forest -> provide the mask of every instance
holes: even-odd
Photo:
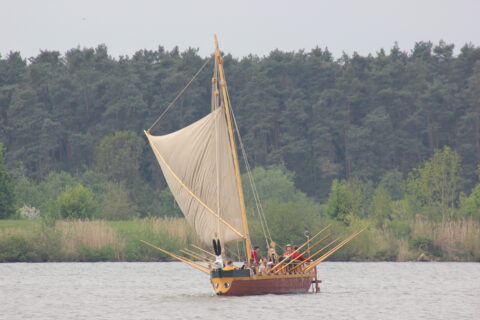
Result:
[[[325,48],[294,52],[272,51],[268,56],[235,58],[225,53],[224,63],[233,109],[273,235],[279,243],[300,242],[306,229],[314,231],[331,221],[338,230],[352,230],[368,224],[369,229],[350,246],[332,258],[346,260],[413,260],[418,259],[480,261],[480,48],[467,43],[454,54],[454,45],[441,43],[417,42],[411,51],[403,51],[397,46],[365,56],[344,54],[337,59]],[[196,49],[139,50],[133,56],[111,57],[105,44],[94,48],[74,48],[65,53],[45,51],[27,59],[16,51],[0,59],[0,219],[0,261],[117,260],[165,259],[137,245],[134,240],[143,235],[149,239],[166,242],[168,248],[180,247],[195,237],[185,224],[143,134],[205,62],[212,58],[199,56]],[[152,134],[165,134],[183,127],[206,115],[210,111],[211,68],[207,67],[153,130]],[[67,234],[90,228],[91,236],[105,234],[104,240],[96,242],[78,236],[77,251],[66,251],[51,243],[68,243]],[[247,206],[251,215],[254,242],[263,243],[249,190],[245,185]]]

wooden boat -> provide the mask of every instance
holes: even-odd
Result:
[[[252,248],[242,186],[234,129],[236,123],[233,115],[218,42],[215,35],[214,72],[212,79],[212,88],[211,111],[203,118],[175,132],[160,136],[153,136],[150,131],[159,119],[145,132],[146,136],[163,172],[168,185],[181,210],[204,244],[211,243],[213,238],[214,253],[196,246],[195,251],[188,249],[182,250],[182,255],[169,252],[150,243],[142,241],[146,244],[209,275],[214,291],[219,295],[250,295],[261,294],[306,293],[312,285],[319,291],[316,266],[356,236],[359,232],[340,242],[338,238],[312,254],[313,249],[332,235],[328,234],[315,242],[316,237],[328,230],[328,226],[309,239],[280,263],[275,262],[270,269],[261,273],[249,261],[252,255]],[[220,245],[234,241],[243,241],[246,255],[244,269],[224,270],[224,253]],[[304,261],[297,260],[294,255],[307,255],[308,259]],[[245,156],[244,160],[248,165],[248,160]],[[208,264],[201,264],[202,260]]]

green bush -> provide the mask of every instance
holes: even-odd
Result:
[[[19,235],[5,235],[0,238],[0,262],[17,262],[40,261],[38,256],[33,248],[32,244],[25,236]]]
[[[342,222],[347,226],[351,224],[355,217],[365,217],[367,214],[368,203],[370,190],[370,185],[362,182],[358,179],[355,178],[350,180],[333,180],[326,206],[326,211],[329,216],[334,219]]]
[[[127,189],[124,184],[120,183],[109,183],[101,204],[101,217],[107,220],[127,220],[134,217],[135,208],[129,200],[129,193]]]
[[[4,163],[3,156],[3,145],[4,144],[0,143],[0,219],[4,219],[12,217],[16,214],[17,208],[16,197],[14,185],[6,168]]]
[[[410,222],[405,220],[395,220],[388,222],[387,227],[393,234],[395,236],[398,238],[401,237],[407,237],[411,234],[411,229]]]
[[[91,219],[97,216],[99,204],[94,199],[93,193],[90,189],[81,185],[67,188],[64,192],[60,194],[55,202],[55,208],[62,218],[71,219]]]

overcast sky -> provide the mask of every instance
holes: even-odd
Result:
[[[389,50],[397,40],[401,50],[410,51],[416,41],[431,41],[437,44],[439,40],[455,44],[456,51],[467,42],[480,46],[480,0],[458,0],[454,1],[438,0],[364,0],[360,1],[346,0],[311,1],[299,0],[259,0],[215,1],[207,0],[187,1],[177,0],[163,1],[137,0],[133,1],[111,0],[35,0],[2,1],[0,13],[0,53],[4,56],[11,51],[20,51],[23,57],[35,56],[42,50],[57,50],[63,53],[74,47],[95,47],[100,44],[106,44],[112,56],[130,55],[141,49],[157,49],[160,44],[170,51],[176,44],[183,50],[189,47],[198,48],[201,56],[208,56],[213,50],[213,34],[218,33],[221,50],[238,58],[251,53],[262,56],[277,48],[284,51],[309,50],[314,47],[327,47],[337,58],[344,52],[350,54],[356,51],[361,54],[375,53],[382,48]]]

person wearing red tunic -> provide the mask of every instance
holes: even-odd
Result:
[[[298,246],[295,246],[294,249],[294,251],[291,257],[291,259],[296,260],[305,261],[308,259],[306,258],[297,251],[298,250]]]
[[[286,246],[286,250],[282,255],[282,256],[285,260],[285,258],[290,258],[290,254],[291,255],[293,251],[292,252],[292,248],[290,244],[287,244]]]
[[[251,253],[251,262],[256,266],[260,265],[259,264],[259,259],[258,254],[260,250],[258,246],[255,246],[253,251]]]

